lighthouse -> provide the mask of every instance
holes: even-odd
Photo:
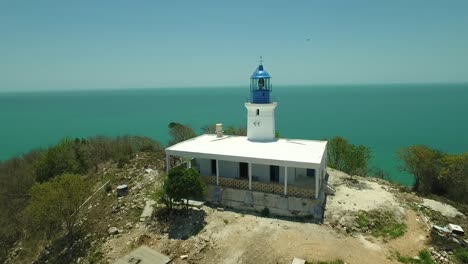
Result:
[[[197,170],[207,185],[207,192],[206,199],[214,204],[218,204],[243,210],[250,210],[259,211],[267,208],[271,214],[289,216],[311,216],[317,219],[322,219],[326,201],[327,161],[327,142],[316,140],[275,138],[275,110],[278,104],[272,100],[272,91],[271,78],[261,61],[250,78],[250,98],[245,104],[247,111],[247,136],[233,135],[224,135],[221,125],[217,126],[216,134],[204,134],[194,138],[188,139],[165,149],[166,157],[166,169],[168,174],[171,167],[172,157],[180,157],[187,162],[187,167]]]
[[[260,58],[260,63],[250,78],[250,97],[249,102],[245,103],[245,107],[247,108],[247,138],[251,141],[262,141],[266,142],[275,140],[275,108],[277,107],[277,103],[272,101],[271,97],[272,87],[270,83],[271,77],[265,69]]]

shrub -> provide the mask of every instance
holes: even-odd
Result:
[[[25,209],[25,213],[32,225],[36,230],[34,231],[52,232],[60,229],[64,223],[69,236],[72,237],[74,233],[74,227],[78,219],[78,215],[80,207],[87,197],[89,190],[89,186],[85,182],[82,176],[70,174],[64,174],[48,182],[35,184],[31,189],[31,202]]]
[[[36,160],[35,165],[35,173],[37,181],[44,182],[56,176],[65,173],[80,174],[87,172],[88,166],[85,156],[86,156],[82,144],[87,144],[82,142],[79,140],[64,139],[55,146],[51,147]]]
[[[398,155],[403,164],[401,169],[415,176],[415,182],[413,188],[414,190],[424,194],[431,194],[443,195],[455,201],[466,203],[468,202],[468,197],[466,194],[468,191],[468,182],[465,177],[468,173],[468,153],[460,154],[457,155],[444,153],[440,151],[432,149],[426,146],[418,145],[414,145],[407,147],[398,150]]]
[[[385,237],[396,238],[402,236],[406,231],[406,224],[398,222],[394,213],[390,211],[384,210],[372,210],[368,212],[360,211],[356,218],[356,224],[361,228],[365,228],[371,231],[372,235],[376,237]]]
[[[186,208],[188,208],[188,199],[198,199],[203,198],[206,192],[206,186],[198,172],[192,168],[188,169],[180,167],[177,167],[170,170],[169,173],[165,179],[163,184],[163,188],[156,194],[162,202],[168,205],[169,209],[172,209],[173,202],[182,202],[184,199],[187,200]]]
[[[460,248],[456,250],[455,250],[454,254],[457,259],[463,263],[468,263],[468,249]]]
[[[367,171],[368,163],[371,157],[371,152],[369,148],[365,146],[361,145],[358,146],[348,143],[347,140],[341,137],[333,137],[328,143],[327,149],[328,165],[331,167],[349,174],[353,175],[366,175]]]

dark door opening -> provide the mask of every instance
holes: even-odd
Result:
[[[217,164],[216,160],[211,160],[211,173],[212,175],[216,175],[217,173]]]
[[[274,165],[270,165],[270,182],[279,182],[279,166]]]
[[[240,162],[239,165],[239,177],[245,179],[249,178],[248,177],[248,163]]]
[[[306,172],[308,177],[315,177],[315,169],[307,169],[307,171]]]

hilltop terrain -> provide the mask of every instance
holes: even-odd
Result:
[[[152,216],[141,218],[142,212],[152,206],[152,194],[161,184],[163,161],[159,156],[141,152],[123,166],[112,163],[101,164],[96,173],[95,190],[108,181],[111,187],[101,189],[85,206],[79,223],[83,231],[73,245],[68,245],[59,240],[50,241],[45,238],[36,239],[34,246],[27,240],[17,243],[10,253],[7,263],[112,263],[140,245],[145,245],[171,257],[174,263],[290,263],[295,256],[310,261],[323,261],[342,260],[347,263],[398,263],[398,256],[407,256],[411,258],[428,248],[439,263],[457,262],[453,252],[435,243],[424,220],[422,212],[437,224],[458,223],[467,231],[466,209],[461,208],[462,212],[451,206],[437,201],[422,198],[386,181],[371,178],[353,177],[336,170],[329,169],[329,181],[336,189],[336,194],[328,197],[323,224],[313,223],[308,219],[281,219],[258,214],[208,206],[175,212],[168,214],[162,205],[155,204]],[[127,196],[117,198],[116,186],[120,184],[128,184],[129,192]],[[387,221],[395,229],[383,231],[375,228],[379,221]],[[373,222],[375,216],[386,216]]]

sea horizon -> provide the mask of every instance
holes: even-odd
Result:
[[[399,171],[396,149],[414,144],[422,144],[451,153],[465,152],[468,147],[468,136],[460,132],[468,130],[468,125],[463,118],[463,113],[468,113],[468,84],[462,83],[426,84],[417,83],[413,84],[380,84],[274,85],[272,96],[279,103],[276,116],[277,129],[285,138],[328,139],[334,136],[342,136],[351,143],[369,146],[372,151],[371,170],[382,169],[389,180],[409,186],[413,180],[411,176]],[[147,136],[165,145],[169,138],[167,126],[172,121],[192,126],[197,133],[201,133],[202,126],[220,122],[227,126],[245,126],[246,118],[244,103],[249,97],[249,87],[245,85],[217,87],[141,88],[61,91],[9,92],[0,93],[0,119],[6,124],[0,132],[1,144],[0,160],[5,160],[38,148],[46,148],[64,138],[86,137],[98,135],[116,136],[127,135]]]
[[[227,85],[195,85],[191,86],[177,85],[159,86],[137,87],[107,87],[85,88],[43,89],[20,89],[8,90],[4,88],[0,89],[0,94],[13,94],[36,93],[45,93],[62,92],[66,93],[71,92],[90,92],[94,91],[98,92],[103,91],[130,91],[149,90],[172,89],[215,89],[219,88],[236,89],[248,88],[249,84]],[[349,87],[358,86],[367,87],[371,86],[376,87],[381,87],[398,85],[419,86],[429,86],[436,85],[434,86],[447,85],[468,85],[468,82],[447,81],[439,82],[422,82],[375,82],[337,83],[323,83],[301,84],[276,84],[273,86],[304,87]]]

